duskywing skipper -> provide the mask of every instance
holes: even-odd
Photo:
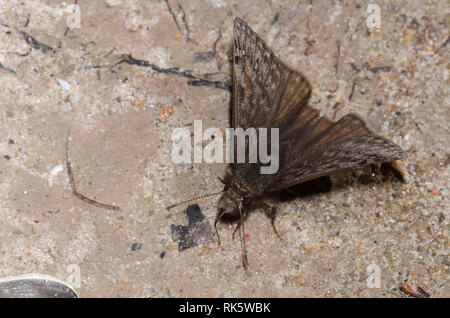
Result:
[[[240,18],[236,18],[234,22],[233,94],[232,127],[246,129],[252,127],[279,128],[279,170],[273,174],[260,174],[261,163],[231,163],[222,182],[226,184],[219,202],[219,209],[215,223],[227,216],[240,220],[235,230],[240,229],[244,268],[247,264],[244,235],[244,221],[250,209],[250,204],[258,201],[262,204],[273,225],[277,208],[264,199],[267,194],[344,169],[372,163],[388,162],[404,158],[405,154],[399,147],[390,141],[371,132],[357,115],[349,114],[335,122],[320,116],[319,112],[307,105],[311,92],[311,85],[305,77],[284,65],[273,53],[263,40]]]
[[[276,211],[275,207],[262,199],[267,193],[287,188],[293,185],[326,175],[338,170],[371,163],[392,161],[404,158],[405,154],[399,147],[390,141],[371,132],[359,117],[349,114],[335,122],[319,116],[319,112],[307,105],[311,92],[311,86],[307,79],[297,72],[290,69],[280,62],[262,39],[240,18],[236,18],[234,22],[233,97],[232,127],[245,129],[249,127],[279,127],[279,170],[274,174],[260,174],[260,163],[231,164],[223,181],[225,185],[224,192],[219,202],[219,211],[215,222],[228,214],[239,217],[239,226],[244,234],[243,226],[250,202],[258,199],[262,201],[273,223]],[[243,246],[243,264],[247,264],[245,246]],[[246,241],[241,239],[242,245]]]

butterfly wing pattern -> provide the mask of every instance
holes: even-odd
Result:
[[[337,170],[359,166],[365,164],[398,160],[405,157],[405,153],[396,145],[390,141],[371,132],[360,118],[352,114],[348,114],[335,123],[325,117],[321,117],[319,112],[307,105],[311,92],[311,86],[306,78],[299,73],[290,69],[279,60],[265,43],[243,20],[236,18],[234,25],[233,100],[232,127],[246,129],[250,127],[261,128],[279,128],[279,171],[273,175],[260,174],[260,163],[232,164],[233,173],[246,182],[251,188],[258,189],[260,193],[278,190],[331,173]]]
[[[287,126],[301,112],[300,105],[306,104],[311,94],[311,86],[304,76],[289,69],[280,62],[261,38],[241,19],[236,18],[234,25],[234,58],[233,81],[234,85],[233,94],[234,107],[233,112],[233,127],[241,127],[245,129],[249,127],[278,127]]]

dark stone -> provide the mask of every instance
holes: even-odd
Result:
[[[200,208],[197,203],[192,205],[189,205],[186,211],[189,219],[189,226],[178,225],[172,224],[170,227],[172,235],[174,240],[178,241],[179,250],[182,251],[191,247],[199,245],[203,243],[212,242],[213,240],[213,235],[212,228],[209,222],[205,220]]]
[[[213,59],[215,55],[214,56],[214,52],[210,51],[206,52],[195,52],[194,55],[194,61],[199,62],[205,62],[209,61]]]
[[[189,205],[187,209],[187,213],[189,220],[189,225],[194,224],[192,223],[200,222],[204,219],[204,215],[202,213],[200,208],[198,204],[192,204],[194,205]]]
[[[140,243],[136,242],[134,243],[133,243],[131,248],[133,252],[134,251],[140,250],[142,245]]]

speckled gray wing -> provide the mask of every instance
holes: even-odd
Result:
[[[311,94],[311,85],[301,74],[290,69],[278,60],[261,38],[243,21],[237,18],[234,24],[234,52],[233,127],[279,128],[280,141],[279,154],[280,163],[278,173],[271,175],[260,174],[260,163],[233,164],[233,171],[258,193],[278,190],[340,170],[368,163],[385,162],[404,158],[404,152],[392,142],[370,132],[363,121],[351,113],[335,123],[320,115],[318,111],[308,106],[307,102]]]
[[[405,158],[404,151],[392,142],[371,132],[360,118],[352,114],[346,115],[334,124],[325,117],[320,118],[316,111],[306,107],[305,113],[317,113],[307,123],[303,121],[303,116],[298,117],[300,124],[289,134],[288,138],[280,141],[280,164],[278,172],[270,180],[262,181],[267,184],[266,191],[275,191],[343,169],[350,168],[366,164],[386,162]]]
[[[245,129],[249,127],[259,128],[266,127],[281,127],[289,125],[300,114],[301,106],[306,104],[311,94],[311,84],[300,74],[291,70],[280,62],[261,38],[241,19],[236,18],[234,24],[233,98],[233,111],[232,126]]]
[[[291,70],[280,62],[261,38],[241,19],[235,18],[234,25],[233,94],[232,128],[252,128],[289,127],[301,113],[301,107],[306,104],[311,94],[311,84],[300,74]],[[243,178],[257,182],[261,177],[259,173],[261,164],[257,163],[248,163],[240,164],[232,163],[233,172]],[[248,155],[248,141],[245,148]],[[235,148],[235,158],[237,157]]]

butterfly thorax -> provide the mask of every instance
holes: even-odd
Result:
[[[227,173],[223,181],[225,185],[224,192],[220,199],[218,204],[219,212],[224,211],[228,214],[237,216],[239,213],[239,208],[249,203],[256,195],[250,189],[248,185],[238,176],[234,175],[230,173]]]

